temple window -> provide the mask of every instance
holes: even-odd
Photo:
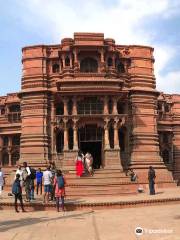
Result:
[[[3,139],[3,146],[8,146],[9,141],[8,136],[4,136]]]
[[[16,135],[18,136],[13,136],[12,141],[12,145],[15,146],[19,146],[20,144],[20,136]]]
[[[64,113],[64,106],[63,102],[61,102],[57,104],[56,109],[56,115],[63,115]]]
[[[70,60],[68,56],[65,58],[65,66],[70,66]]]
[[[165,111],[165,112],[169,112],[170,108],[169,110],[169,104],[165,103],[164,107]]]
[[[1,108],[0,113],[2,115],[6,114],[5,113],[5,108]]]
[[[53,74],[54,73],[58,73],[59,71],[59,64],[55,63],[54,65],[53,63],[52,69]]]
[[[89,73],[94,73],[98,72],[98,63],[95,59],[88,57],[86,58],[85,58],[81,61],[80,66],[80,72]]]
[[[118,73],[125,73],[125,68],[123,63],[119,62],[117,65],[117,69]]]
[[[124,114],[125,112],[125,103],[118,101],[117,106],[118,115],[119,114]]]
[[[109,98],[108,104],[109,114],[112,114],[113,104],[112,100],[110,99]]]
[[[113,61],[112,58],[108,58],[108,67],[111,67],[113,65]]]
[[[163,149],[162,156],[163,160],[165,164],[169,163],[169,152],[166,148],[164,151]]]
[[[162,103],[158,102],[158,110],[161,111],[162,109]]]
[[[68,101],[68,115],[72,115],[73,103],[71,99]]]
[[[85,114],[83,115],[88,114],[102,114],[103,112],[103,102],[99,100],[99,99],[95,97],[92,97],[88,98],[88,97],[83,100],[85,101],[82,101],[78,102],[77,107],[78,114]]]
[[[168,143],[169,141],[169,134],[167,133],[163,133],[163,143]]]
[[[9,108],[9,112],[20,112],[20,105],[11,105]]]

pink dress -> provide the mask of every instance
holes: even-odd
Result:
[[[54,178],[55,192],[55,197],[58,197],[65,196],[65,187],[60,189],[58,188],[57,177]],[[64,176],[63,175],[64,181],[65,185],[66,183]]]

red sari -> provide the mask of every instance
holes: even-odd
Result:
[[[78,176],[82,176],[84,170],[83,159],[82,157],[78,156],[76,159],[76,175]]]

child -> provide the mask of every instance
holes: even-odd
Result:
[[[16,174],[16,178],[13,184],[12,189],[12,193],[14,194],[15,198],[15,202],[14,204],[16,213],[17,212],[20,212],[18,211],[17,200],[19,199],[21,206],[22,212],[25,212],[23,204],[22,195],[22,190],[20,182],[20,174]]]

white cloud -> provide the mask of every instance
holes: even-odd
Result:
[[[169,72],[164,76],[159,75],[157,85],[157,89],[163,91],[167,93],[180,93],[180,69],[179,71],[175,71]]]
[[[77,1],[69,0],[24,0],[25,1],[17,0],[22,8],[21,15],[22,21],[26,23],[30,27],[37,29],[37,34],[48,34],[52,39],[52,43],[56,43],[60,42],[60,39],[66,37],[73,37],[73,32],[104,32],[106,37],[114,38],[118,44],[137,44],[152,45],[155,49],[155,69],[157,80],[157,85],[160,90],[165,90],[166,84],[163,85],[161,73],[165,68],[171,58],[172,59],[175,55],[172,45],[162,46],[154,42],[154,36],[153,29],[148,31],[146,28],[143,28],[143,21],[147,21],[149,17],[157,16],[169,18],[176,14],[179,5],[179,1],[175,0],[118,0],[111,4],[110,0],[104,4],[103,0],[95,0],[87,1],[81,0]],[[171,72],[166,75],[171,77]],[[169,85],[167,89],[171,88]]]

